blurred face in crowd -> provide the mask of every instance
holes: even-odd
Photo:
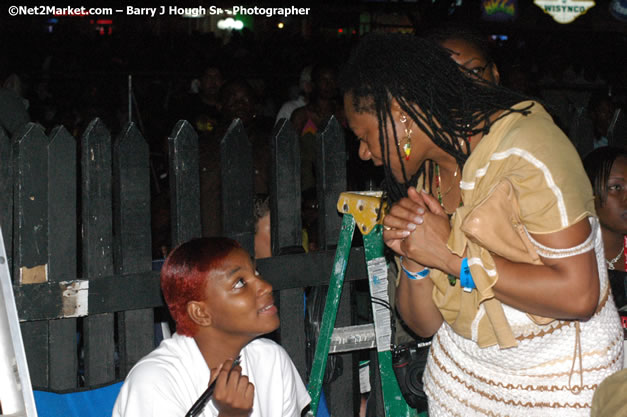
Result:
[[[255,116],[255,105],[254,94],[249,86],[239,83],[234,83],[226,86],[224,91],[222,94],[222,112],[225,119],[230,120],[237,118],[241,119],[243,124],[246,126]]]
[[[322,68],[315,76],[313,80],[314,86],[317,96],[323,99],[332,99],[338,96],[338,91],[335,71],[330,68]]]
[[[214,67],[208,67],[203,74],[201,79],[200,90],[202,95],[208,97],[217,97],[219,90],[223,83],[222,75],[219,69]]]
[[[602,226],[607,229],[615,233],[627,235],[627,157],[623,156],[619,156],[614,162],[610,171],[607,185],[606,198],[602,205],[598,198],[595,200],[596,204],[597,213]]]
[[[610,99],[606,98],[599,101],[596,107],[591,110],[590,116],[593,122],[594,129],[597,136],[606,136],[614,113],[614,106]]]
[[[458,64],[466,68],[472,76],[483,79],[491,83],[499,84],[500,76],[497,68],[494,62],[487,59],[479,49],[470,42],[463,39],[452,38],[441,42],[441,46],[450,51],[452,59]]]

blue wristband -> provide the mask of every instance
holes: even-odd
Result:
[[[425,267],[423,270],[416,272],[411,272],[406,269],[403,264],[403,257],[400,257],[400,264],[402,269],[408,278],[412,280],[421,280],[425,278],[429,275],[430,271],[430,269]]]
[[[460,276],[460,284],[464,291],[469,292],[476,288],[474,281],[472,277],[470,269],[468,265],[468,258],[463,258],[461,267]]]

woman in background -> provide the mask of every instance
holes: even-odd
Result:
[[[610,272],[610,281],[614,298],[619,310],[627,304],[627,291],[626,287],[627,277],[626,267],[627,239],[627,150],[613,147],[601,147],[588,154],[584,160],[584,167],[592,184],[595,197],[595,207],[600,221],[605,253],[605,261],[607,268]]]

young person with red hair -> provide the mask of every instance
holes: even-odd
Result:
[[[243,416],[299,416],[310,399],[297,371],[285,350],[273,341],[257,337],[275,331],[279,326],[279,319],[272,295],[272,287],[257,272],[249,254],[236,241],[219,237],[194,239],[179,246],[166,259],[161,272],[161,285],[165,300],[178,329],[172,338],[164,340],[159,347],[138,362],[129,373],[115,404],[113,417],[184,416],[212,381],[216,380],[215,390],[200,416],[238,417]],[[240,365],[232,366],[237,357]]]

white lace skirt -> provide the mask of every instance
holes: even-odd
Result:
[[[425,391],[429,398],[429,417],[510,416],[534,417],[539,416],[589,416],[592,397],[597,386],[605,378],[623,367],[623,334],[616,307],[609,296],[600,311],[586,322],[566,321],[556,321],[545,326],[537,326],[521,312],[505,306],[506,313],[519,342],[517,347],[505,349],[494,346],[482,349],[474,342],[456,334],[448,324],[443,324],[433,341],[424,377]]]

